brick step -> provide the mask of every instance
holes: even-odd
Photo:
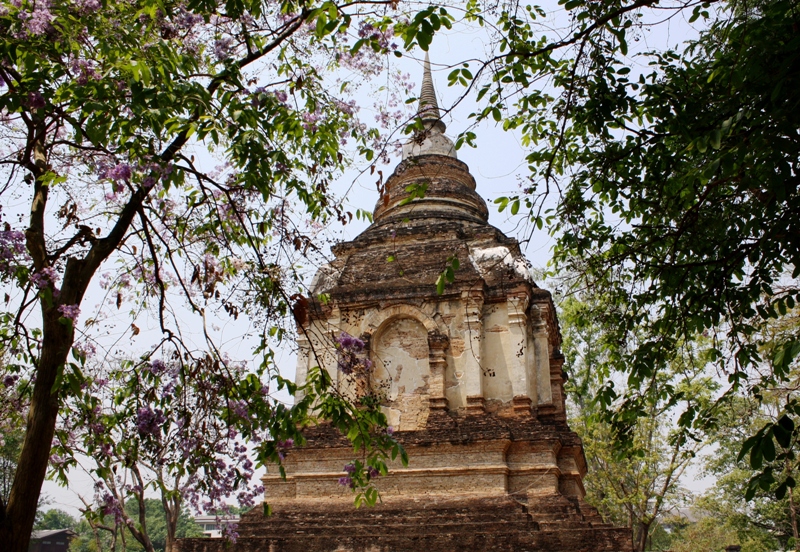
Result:
[[[337,510],[311,511],[297,511],[276,509],[269,519],[272,523],[280,521],[289,522],[312,520],[319,522],[330,520],[337,523],[343,521],[350,523],[362,522],[367,523],[375,523],[395,519],[424,522],[435,520],[465,520],[477,522],[489,522],[497,519],[516,518],[524,520],[530,518],[520,505],[513,507],[483,511],[468,510],[424,509],[419,510],[359,509],[348,507]],[[261,514],[251,515],[244,516],[240,522],[240,528],[253,523],[260,524],[265,520]],[[561,512],[556,511],[556,515],[567,515]]]
[[[334,524],[307,522],[308,523],[276,524],[266,522],[259,526],[245,529],[240,527],[238,531],[240,537],[281,537],[294,534],[313,535],[346,536],[360,536],[396,534],[401,535],[435,535],[464,530],[469,532],[480,533],[510,532],[517,531],[527,532],[539,530],[537,524],[525,521],[495,521],[490,523],[460,522],[456,521],[447,523],[407,523],[349,524]]]
[[[500,533],[478,533],[466,531],[456,531],[434,534],[378,534],[339,536],[300,533],[269,537],[240,537],[233,550],[237,552],[334,552],[338,550],[350,550],[357,552],[446,552],[464,549],[486,552],[538,552],[545,550],[552,552],[631,552],[632,546],[628,532],[618,529],[607,530],[592,528],[560,529],[556,531],[511,531]],[[225,552],[229,550],[221,539],[180,539],[176,552]]]
[[[539,523],[540,531],[560,531],[574,529],[587,529],[593,527],[593,524],[583,521],[571,521],[566,520],[562,521],[544,521]]]
[[[573,521],[586,521],[584,517],[579,515],[573,514],[559,513],[557,514],[532,514],[531,516],[532,520],[540,522],[550,522]]]
[[[549,514],[552,513],[559,512],[575,514],[579,511],[576,505],[564,499],[563,501],[560,500],[549,503],[538,501],[534,502],[530,501],[526,504],[527,511],[532,514],[539,513]]]
[[[298,510],[293,508],[283,508],[279,505],[275,506],[270,520],[317,520],[324,519],[353,521],[357,520],[382,521],[394,518],[425,521],[436,519],[450,520],[455,519],[472,520],[476,522],[494,520],[500,517],[514,517],[527,518],[524,507],[520,504],[515,503],[506,505],[502,508],[492,508],[485,511],[473,509],[417,508],[409,509],[387,508],[379,505],[373,508],[361,508],[357,509],[350,504],[346,504],[339,508],[311,509]],[[250,514],[244,516],[240,522],[240,527],[252,523],[261,523],[264,519],[260,512],[254,515]],[[558,509],[555,513],[562,513]]]

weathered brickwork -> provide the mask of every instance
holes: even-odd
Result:
[[[536,285],[517,242],[488,224],[488,211],[465,164],[457,160],[440,121],[422,115],[429,134],[406,148],[406,159],[397,167],[375,209],[374,224],[354,240],[334,247],[335,260],[320,270],[312,285],[309,317],[300,332],[297,379],[302,382],[312,366],[325,368],[342,391],[354,396],[367,390],[378,393],[389,421],[409,455],[409,466],[391,465],[390,474],[377,483],[383,500],[379,507],[354,509],[352,491],[337,484],[353,454],[348,442],[326,424],[308,430],[308,444],[286,458],[286,481],[271,473],[264,477],[265,498],[275,514],[267,518],[260,507],[244,516],[233,552],[355,552],[487,550],[564,552],[593,551],[626,552],[632,550],[630,531],[605,525],[596,511],[584,502],[586,465],[581,440],[566,424],[559,328],[550,294]],[[353,382],[339,374],[333,339],[343,331],[365,340],[374,368],[369,381]],[[180,552],[223,552],[221,541],[190,539],[180,541]],[[454,280],[438,295],[435,281],[455,257],[459,261]],[[407,202],[409,185],[425,185],[425,196]]]

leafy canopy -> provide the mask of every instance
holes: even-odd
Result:
[[[722,401],[701,409],[687,408],[679,422],[688,431],[714,423],[715,409],[741,388],[758,398],[760,391],[790,380],[790,369],[800,350],[797,326],[786,332],[768,349],[762,347],[768,325],[788,317],[800,300],[800,192],[800,34],[800,5],[792,0],[674,3],[563,0],[571,23],[560,38],[549,38],[536,23],[545,13],[537,8],[509,7],[499,15],[496,56],[478,69],[487,79],[476,83],[483,104],[473,117],[502,121],[504,128],[520,131],[529,152],[530,182],[520,195],[497,199],[499,206],[517,213],[522,205],[535,227],[547,226],[556,239],[553,262],[556,273],[574,275],[573,287],[603,294],[606,299],[593,317],[606,319],[611,341],[622,345],[636,341],[635,347],[618,347],[602,362],[611,373],[623,373],[628,384],[620,391],[610,382],[598,392],[598,400],[623,439],[637,417],[646,416],[648,391],[679,354],[680,346],[704,334],[712,340],[710,352],[727,389]],[[629,46],[671,15],[705,23],[696,40],[681,45],[681,50],[629,53]],[[799,410],[794,400],[787,403],[783,426],[767,425],[745,448],[756,450],[751,457],[773,459],[776,447],[796,432]],[[657,390],[678,398],[676,386]],[[486,17],[475,5],[474,19],[482,23]],[[470,133],[463,134],[462,143],[471,143]]]

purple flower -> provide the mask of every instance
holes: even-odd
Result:
[[[27,257],[25,243],[25,238],[24,233],[11,230],[9,225],[6,225],[5,229],[0,232],[0,276],[9,276],[13,274],[19,262],[15,262],[16,257]]]
[[[28,32],[33,35],[41,35],[46,33],[52,29],[51,21],[55,18],[49,10],[49,2],[44,1],[38,3],[37,7],[30,13],[23,11],[20,12],[19,16],[22,20]]]
[[[100,504],[103,515],[113,515],[117,523],[119,523],[124,519],[124,515],[122,507],[118,500],[107,491],[98,501]]]
[[[181,28],[186,30],[190,29],[196,25],[203,22],[203,17],[199,15],[194,14],[188,11],[183,7],[181,7],[178,16],[175,20],[177,26]]]
[[[3,384],[6,388],[11,387],[18,381],[19,377],[18,375],[9,375],[11,374],[7,375],[3,378]]]
[[[352,474],[356,472],[356,467],[354,463],[349,463],[344,466],[344,471],[349,474]]]
[[[380,476],[380,471],[374,467],[370,466],[369,465],[367,472],[367,478],[370,479]]]
[[[338,483],[339,485],[348,487],[353,488],[355,487],[355,484],[353,480],[350,476],[344,476],[339,478]]]
[[[101,435],[105,432],[106,428],[104,424],[100,422],[90,423],[88,426],[89,431],[97,435]]]
[[[50,287],[55,287],[54,285],[57,281],[57,275],[53,267],[45,267],[30,277],[31,282],[38,288],[42,289]]]
[[[275,95],[278,101],[282,103],[286,103],[288,99],[288,96],[286,92],[282,90],[275,91]]]
[[[246,420],[249,416],[249,410],[247,404],[242,400],[237,400],[235,401],[230,401],[229,406],[230,410],[238,417]]]
[[[28,103],[31,109],[40,109],[45,107],[46,103],[44,97],[37,91],[28,93]]]
[[[116,166],[108,170],[105,176],[109,179],[117,181],[125,181],[130,180],[132,175],[132,171],[130,165],[126,164],[117,164]]]
[[[221,529],[221,535],[224,539],[230,543],[235,543],[239,536],[237,530],[239,525],[235,523],[223,523]]]
[[[226,37],[215,41],[214,46],[214,50],[215,56],[218,61],[222,61],[230,56],[230,54],[233,42],[232,38]]]
[[[167,371],[167,366],[162,360],[158,359],[154,359],[148,364],[150,365],[145,366],[145,370],[149,371],[154,375],[159,376]]]
[[[77,304],[73,305],[59,305],[58,310],[62,315],[63,317],[68,319],[75,323],[80,315],[80,310]]]
[[[73,345],[73,348],[77,354],[85,359],[89,359],[93,357],[96,353],[96,347],[92,342],[88,341],[83,341]],[[99,379],[95,381],[98,385],[107,383],[107,380]]]
[[[345,332],[342,332],[338,338],[336,339],[336,343],[339,344],[342,349],[350,351],[358,352],[363,351],[365,347],[365,342]]]
[[[87,84],[89,80],[100,80],[101,76],[96,70],[91,62],[87,60],[73,60],[72,65],[72,70],[77,74],[76,83],[82,86]]]
[[[149,406],[145,406],[138,409],[137,411],[136,424],[138,430],[142,436],[158,434],[160,431],[160,426],[165,423],[166,419],[164,413],[160,410],[152,410]]]
[[[82,14],[86,14],[91,12],[96,11],[101,7],[99,0],[76,0],[76,6]]]
[[[364,341],[355,337],[343,331],[335,341],[339,350],[338,368],[345,374],[349,375],[357,370],[367,372],[371,371],[372,363],[369,359],[362,358],[363,354],[366,349],[366,345]]]
[[[314,112],[304,112],[302,115],[304,129],[310,132],[314,132],[317,128],[316,124],[320,117],[318,113]]]

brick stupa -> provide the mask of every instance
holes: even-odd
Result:
[[[445,136],[427,59],[418,111],[426,129],[406,144],[402,161],[388,180],[374,212],[374,223],[353,241],[336,245],[332,263],[320,270],[312,285],[312,305],[308,322],[300,331],[297,379],[302,382],[311,366],[325,367],[344,392],[358,392],[338,370],[333,338],[343,332],[365,340],[374,366],[369,387],[380,391],[389,422],[410,456],[408,466],[392,465],[389,476],[378,478],[382,502],[373,508],[354,509],[352,491],[338,484],[344,465],[354,457],[350,444],[327,425],[309,430],[307,446],[291,451],[286,460],[287,480],[269,473],[264,479],[265,498],[274,513],[266,518],[258,507],[241,518],[238,542],[226,550],[217,539],[186,539],[179,544],[181,552],[253,552],[544,551],[549,552],[632,551],[630,530],[606,525],[596,511],[584,501],[585,459],[581,440],[566,424],[559,326],[550,293],[537,286],[515,240],[488,224],[488,210],[466,165],[457,159],[452,141]],[[453,281],[438,295],[436,280],[454,256],[460,262]],[[407,202],[409,185],[426,184],[424,195]]]

